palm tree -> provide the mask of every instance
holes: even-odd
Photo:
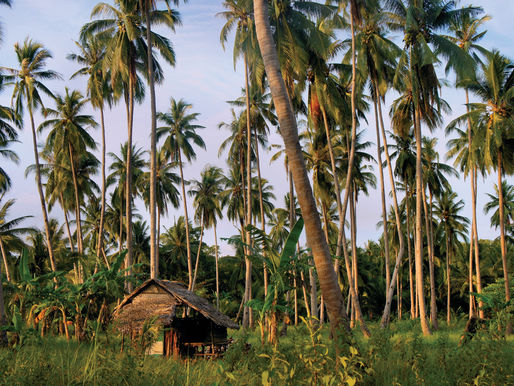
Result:
[[[276,48],[271,31],[266,0],[254,0],[254,14],[257,37],[277,114],[292,174],[304,220],[308,244],[311,249],[316,266],[321,287],[334,335],[338,336],[338,326],[342,325],[345,330],[349,332],[349,326],[343,302],[336,275],[332,265],[332,261],[329,249],[324,236],[311,187],[299,141],[296,121],[289,96],[280,69]]]
[[[0,327],[3,327],[6,321],[4,306],[3,287],[0,279]],[[0,346],[2,347],[7,346],[8,343],[6,331],[0,328]],[[2,118],[4,118],[5,108],[2,106],[0,106],[0,127],[3,132],[3,123]],[[0,5],[4,5],[11,6],[11,0],[0,0]],[[2,41],[2,30],[0,24],[0,44]],[[2,77],[0,73],[0,92],[2,88]],[[1,268],[0,270],[0,276],[1,274]]]
[[[127,122],[128,140],[126,189],[125,190],[126,218],[127,247],[126,264],[129,268],[132,264],[132,200],[131,159],[134,107],[135,99],[142,99],[143,86],[137,75],[138,69],[143,70],[148,68],[148,44],[145,40],[146,31],[151,34],[151,41],[165,60],[173,65],[175,58],[174,52],[170,42],[167,38],[146,29],[141,21],[141,11],[139,2],[132,0],[120,0],[115,2],[115,6],[105,3],[99,3],[92,9],[91,18],[104,16],[107,18],[95,20],[83,26],[80,33],[82,42],[95,35],[105,47],[105,59],[103,67],[110,70],[111,80],[117,93],[123,90],[127,108]],[[162,70],[155,58],[152,58],[152,69],[155,81],[159,82],[163,80]],[[170,24],[170,19],[159,11],[152,11],[150,18],[159,23]],[[129,291],[132,285],[128,283]]]
[[[158,237],[157,218],[156,214],[157,204],[157,159],[158,155],[156,145],[156,120],[157,122],[155,95],[155,84],[153,56],[153,39],[151,27],[152,23],[157,24],[164,24],[173,31],[176,25],[181,23],[179,14],[174,10],[170,9],[169,4],[170,0],[165,0],[167,7],[166,11],[156,10],[156,0],[139,0],[140,11],[144,16],[146,27],[147,55],[147,64],[148,78],[150,93],[151,119],[151,130],[150,169],[150,197],[149,201],[150,211],[150,274],[152,278],[157,278],[159,265],[158,258]],[[180,0],[172,0],[176,6]],[[175,63],[171,62],[172,66]]]
[[[449,190],[445,190],[439,197],[433,212],[440,220],[440,225],[444,231],[446,242],[446,269],[447,291],[447,323],[450,324],[450,298],[451,292],[450,273],[450,269],[452,262],[452,257],[455,252],[455,243],[459,237],[465,240],[466,238],[465,234],[467,226],[469,225],[469,220],[459,214],[464,206],[463,200],[457,201],[457,194]]]
[[[201,225],[199,247],[197,253],[192,288],[194,290],[204,230],[205,228],[209,229],[210,227],[214,227],[215,245],[216,273],[216,288],[217,306],[219,309],[219,284],[218,255],[218,247],[216,229],[217,219],[222,217],[220,194],[222,190],[222,184],[223,174],[220,168],[213,166],[206,166],[202,172],[199,181],[192,181],[192,187],[189,191],[189,195],[193,198],[193,204],[195,208],[195,218]]]
[[[168,158],[165,149],[161,148],[158,152],[156,167],[157,174],[156,177],[156,194],[157,216],[157,248],[155,258],[155,264],[159,265],[159,247],[161,215],[168,215],[168,204],[171,204],[175,208],[179,208],[180,194],[176,187],[176,185],[180,182],[180,178],[176,173],[172,171],[178,165],[175,163],[168,163]],[[143,198],[147,207],[150,205],[150,190],[147,188],[150,184],[150,172],[145,172],[142,176],[142,181],[141,185],[146,188],[143,191]],[[152,260],[150,260],[150,265],[152,265]]]
[[[182,188],[182,196],[184,207],[185,222],[188,223],[187,199],[186,198],[185,186],[186,182],[184,178],[183,167],[183,155],[188,162],[196,158],[196,154],[193,145],[205,148],[205,144],[201,136],[196,133],[196,130],[204,127],[193,123],[198,118],[199,113],[192,113],[188,114],[188,110],[193,107],[182,99],[177,102],[174,98],[170,98],[170,109],[165,113],[160,113],[156,116],[165,126],[157,128],[157,139],[166,136],[165,142],[163,146],[169,156],[173,161],[178,162]],[[189,279],[188,289],[191,289],[193,278],[193,270],[191,256],[191,250],[189,232],[189,227],[185,227],[186,231],[188,269]]]
[[[514,224],[514,186],[510,185],[507,181],[502,181],[502,192],[505,217],[505,223],[506,231],[512,234],[512,228]],[[499,192],[498,185],[494,185],[494,194],[487,193],[489,200],[484,207],[484,213],[487,214],[492,213],[490,222],[493,227],[497,229],[500,225],[499,200],[500,193]]]
[[[21,237],[34,230],[31,228],[22,228],[18,227],[19,224],[32,216],[24,216],[11,219],[7,219],[8,214],[14,204],[17,201],[13,199],[5,202],[0,208],[0,248],[4,265],[7,281],[11,282],[12,278],[8,261],[7,259],[8,253],[11,249],[16,249],[20,250],[24,243]]]
[[[77,62],[82,67],[70,77],[73,78],[79,75],[88,76],[87,93],[94,108],[98,108],[100,112],[100,121],[102,133],[102,154],[101,158],[102,168],[102,181],[101,208],[98,243],[96,248],[97,260],[102,249],[106,198],[106,162],[105,158],[106,154],[104,107],[105,101],[110,107],[113,101],[111,85],[109,83],[109,76],[102,70],[103,61],[105,58],[105,48],[100,44],[99,40],[91,38],[82,43],[75,42],[80,52],[79,54],[68,54],[67,59]]]
[[[38,131],[44,131],[47,127],[51,129],[47,137],[46,148],[52,149],[57,164],[69,164],[75,193],[75,214],[77,230],[77,235],[78,253],[82,255],[84,252],[81,219],[80,212],[81,204],[77,170],[79,159],[90,149],[95,149],[96,145],[95,141],[87,131],[89,127],[96,128],[97,124],[91,115],[80,114],[88,101],[79,91],[71,91],[66,87],[64,96],[58,95],[55,97],[56,107],[55,109],[46,108],[44,111],[45,115],[53,118],[45,120],[39,127]]]
[[[487,15],[480,18],[480,19],[467,15],[458,19],[451,24],[450,30],[454,35],[447,37],[452,41],[457,44],[468,53],[472,54],[476,62],[478,60],[476,53],[484,53],[488,52],[484,48],[477,44],[485,35],[487,31],[478,32],[479,28],[491,18]],[[471,157],[467,157],[466,163],[462,165],[466,176],[471,174],[472,213],[472,225],[471,230],[472,234],[470,248],[470,256],[472,256],[474,251],[477,287],[477,292],[481,293],[482,290],[479,251],[476,209],[477,183],[477,159]],[[472,137],[473,125],[472,127],[471,119],[467,119],[467,147],[469,155],[476,153],[472,148],[473,144]],[[466,105],[467,112],[469,112],[469,89],[465,86],[466,80],[461,80],[465,87]],[[472,283],[473,270],[472,265],[472,259],[470,259],[469,270],[470,274],[469,281]],[[479,308],[480,318],[484,317],[483,312],[482,301],[480,300]],[[470,319],[472,315],[472,302],[470,297]]]
[[[49,223],[48,215],[41,182],[41,172],[39,162],[39,156],[37,148],[37,137],[33,114],[38,107],[43,105],[41,97],[43,93],[53,98],[53,93],[41,82],[60,78],[59,74],[51,70],[45,70],[46,61],[52,57],[51,53],[40,44],[27,38],[22,46],[18,43],[15,44],[15,49],[20,69],[4,68],[10,74],[5,78],[14,85],[13,98],[14,107],[17,114],[21,116],[23,113],[24,102],[26,105],[30,119],[32,131],[33,149],[36,165],[36,182],[44,221],[47,245],[51,268],[55,273],[56,267],[53,250],[51,243]]]
[[[484,102],[470,104],[470,111],[452,122],[449,126],[454,126],[469,119],[479,128],[479,136],[483,142],[483,161],[486,167],[496,169],[498,177],[497,186],[502,186],[502,177],[504,173],[512,173],[514,168],[512,161],[512,146],[514,135],[513,129],[514,125],[514,107],[512,95],[514,88],[514,66],[510,60],[494,50],[491,54],[487,55],[487,62],[481,65],[482,73],[475,82],[470,83],[468,88]],[[504,276],[506,301],[510,300],[510,292],[508,271],[507,252],[505,233],[505,216],[502,189],[499,189],[499,218],[501,251]]]
[[[395,30],[401,31],[404,35],[405,48],[400,58],[397,74],[405,74],[404,66],[408,66],[408,83],[412,89],[413,115],[414,129],[416,141],[416,191],[421,193],[423,188],[422,165],[422,149],[421,120],[424,112],[430,111],[434,105],[441,106],[438,94],[439,83],[434,66],[440,55],[448,60],[448,69],[455,69],[461,77],[473,71],[473,62],[465,51],[437,32],[449,26],[453,20],[467,14],[472,15],[477,13],[481,9],[472,7],[456,9],[454,1],[438,0],[428,2],[423,0],[388,0],[387,5],[393,14],[391,26]],[[418,291],[421,325],[425,335],[431,334],[426,317],[423,287],[423,272],[422,259],[423,255],[422,226],[422,194],[416,194],[416,245],[415,250],[416,282]]]

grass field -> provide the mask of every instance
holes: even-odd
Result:
[[[281,337],[278,347],[261,346],[257,332],[233,332],[234,342],[222,360],[190,360],[174,361],[166,358],[146,356],[129,347],[121,354],[119,339],[102,334],[92,343],[79,343],[58,337],[27,337],[21,347],[0,350],[0,385],[70,385],[87,384],[110,385],[197,385],[322,384],[431,385],[464,385],[468,384],[491,385],[514,384],[514,338],[510,337],[506,339],[491,332],[480,333],[471,341],[459,348],[458,343],[465,321],[461,321],[449,328],[441,321],[441,329],[429,337],[422,337],[417,322],[404,321],[393,323],[388,331],[382,331],[372,324],[372,338],[365,341],[358,332],[353,345],[340,348],[340,357],[335,354],[334,344],[329,340],[327,328],[311,329],[304,325],[288,329],[287,336]]]

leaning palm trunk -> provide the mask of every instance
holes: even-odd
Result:
[[[0,238],[0,247],[4,265],[5,267],[6,277],[8,282],[12,282],[11,277],[9,266],[7,260],[7,256],[5,250],[3,241]]]
[[[269,22],[267,6],[267,0],[254,0],[254,6],[255,22],[258,41],[279,121],[288,159],[304,220],[308,245],[311,249],[316,266],[322,292],[324,297],[334,336],[340,336],[338,327],[342,325],[346,331],[350,331],[346,314],[343,305],[343,301],[332,262],[329,249],[324,237],[321,225],[299,141],[296,121],[281,72],[275,45],[273,39]]]
[[[46,241],[49,257],[51,268],[53,272],[56,272],[56,266],[50,236],[50,229],[47,211],[46,204],[42,187],[40,171],[39,155],[37,148],[37,140],[34,121],[33,115],[32,108],[29,101],[27,101],[29,106],[29,113],[31,122],[33,145],[33,149],[35,158],[36,166],[36,180],[37,186],[43,217],[46,237]]]
[[[505,295],[506,302],[509,302],[511,298],[510,291],[508,272],[508,265],[506,253],[505,223],[504,204],[504,200],[502,186],[502,175],[503,169],[502,160],[502,156],[501,152],[498,152],[498,187],[499,209],[500,234],[501,250],[503,271],[504,275]],[[510,330],[510,323],[507,329]]]
[[[386,160],[388,168],[389,178],[393,198],[393,202],[399,245],[398,251],[392,277],[388,288],[387,286],[386,301],[381,321],[381,327],[384,328],[388,325],[390,318],[391,306],[394,294],[395,285],[397,281],[398,274],[405,250],[401,225],[401,220],[400,216],[392,165],[390,158],[382,113],[380,95],[376,78],[373,83],[377,99],[376,107],[378,108],[378,113],[380,120],[380,127]],[[409,271],[412,272],[410,258],[410,252],[409,255]],[[412,279],[411,282],[411,301],[413,296],[412,289]],[[387,217],[383,218],[385,222]],[[408,232],[407,233],[407,237],[409,237]]]
[[[159,272],[159,265],[157,248],[156,229],[156,177],[157,173],[156,166],[156,106],[155,87],[152,48],[151,17],[150,19],[150,1],[145,1],[146,6],[143,6],[143,0],[139,0],[141,11],[145,11],[146,27],[147,49],[148,71],[150,95],[151,117],[151,137],[150,164],[150,272],[151,278],[158,278]]]
[[[382,212],[383,230],[384,248],[385,264],[386,286],[387,290],[390,286],[390,269],[389,246],[389,238],[387,230],[387,210],[385,193],[384,178],[382,159],[382,153],[379,130],[379,121],[377,105],[377,90],[375,90],[374,110],[375,112],[376,136],[377,140],[377,157],[379,173],[380,185],[381,196]],[[387,299],[387,293],[386,296]]]
[[[249,93],[248,66],[247,55],[245,51],[244,57],[245,73],[245,90],[246,112],[246,128],[247,140],[246,157],[246,176],[247,180],[246,187],[247,191],[246,208],[246,226],[247,228],[245,233],[246,239],[246,249],[245,266],[246,270],[245,277],[245,301],[247,302],[251,300],[251,273],[252,265],[250,259],[251,234],[249,228],[251,224],[252,220],[251,189],[252,191],[251,176],[251,133],[250,110]],[[243,316],[243,327],[249,327],[252,323],[251,309],[245,304]]]
[[[422,226],[422,195],[423,187],[422,164],[421,127],[419,106],[416,106],[415,111],[415,117],[414,121],[416,145],[416,203],[415,242],[415,262],[416,284],[421,325],[424,335],[430,335],[431,333],[426,317],[425,300],[424,296],[423,265],[423,249]]]
[[[264,234],[265,232],[265,218],[263,200],[262,185],[262,181],[260,168],[259,145],[256,131],[254,128],[255,146],[256,155],[257,171],[258,182],[259,198],[260,213],[261,229]],[[263,266],[264,295],[267,296],[268,279],[268,273],[266,263],[264,263]]]
[[[101,204],[101,209],[100,220],[96,252],[97,258],[99,261],[101,251],[103,247],[103,242],[104,220],[105,216],[106,196],[106,162],[105,158],[106,152],[105,131],[105,127],[103,107],[103,103],[100,104],[100,109],[102,140],[102,181]]]
[[[434,259],[433,247],[431,233],[431,228],[430,224],[432,220],[431,215],[428,209],[426,194],[424,186],[422,192],[423,205],[425,217],[425,224],[427,240],[429,267],[430,294],[430,319],[433,327],[436,331],[438,328],[437,318],[436,295],[435,288],[434,265],[433,261]]]

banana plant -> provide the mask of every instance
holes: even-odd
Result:
[[[270,274],[270,278],[267,290],[267,294],[264,299],[254,299],[248,302],[248,306],[257,311],[259,318],[259,324],[261,328],[261,342],[264,343],[265,327],[266,317],[269,316],[270,330],[268,341],[273,344],[277,344],[277,337],[278,311],[282,312],[287,311],[287,306],[284,301],[284,296],[287,291],[291,289],[287,282],[288,275],[294,268],[293,263],[296,258],[296,246],[303,230],[304,222],[301,217],[293,227],[287,238],[280,254],[278,254],[270,236],[262,231],[252,226],[248,227],[252,235],[252,239],[264,254],[253,255],[266,264]]]

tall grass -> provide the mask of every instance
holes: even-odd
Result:
[[[465,321],[451,327],[444,327],[429,338],[423,337],[417,323],[405,321],[392,324],[390,330],[382,331],[375,325],[372,330],[372,338],[368,340],[358,337],[353,347],[339,350],[337,356],[325,326],[319,330],[304,325],[289,329],[288,336],[281,338],[278,347],[260,346],[258,333],[234,332],[235,341],[222,360],[184,360],[176,361],[160,357],[142,355],[125,344],[125,351],[120,353],[120,340],[100,334],[93,343],[79,343],[54,336],[32,341],[16,349],[0,349],[0,385],[191,385],[332,384],[413,385],[464,385],[468,384],[491,385],[514,384],[514,340],[501,338],[487,332],[482,332],[460,348],[458,342]]]

